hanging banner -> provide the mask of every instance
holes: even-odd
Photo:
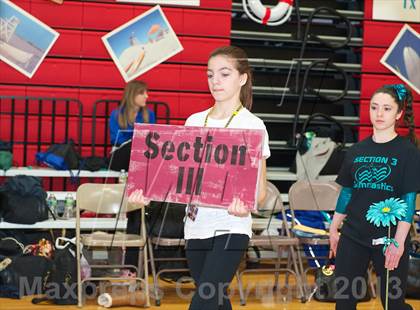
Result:
[[[402,21],[411,22],[420,22],[420,1],[416,0],[373,0],[373,7],[372,18],[375,20]]]
[[[235,197],[240,198],[251,211],[256,209],[257,186],[262,156],[262,143],[264,135],[264,130],[214,128],[167,125],[135,124],[130,162],[127,190],[129,194],[136,189],[143,189],[145,197],[152,200],[182,203],[227,208]]]

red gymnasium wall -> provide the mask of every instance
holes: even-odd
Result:
[[[59,37],[49,53],[33,77],[29,79],[5,63],[0,61],[0,95],[17,95],[72,98],[80,100],[83,105],[83,145],[90,145],[93,104],[97,99],[120,99],[125,83],[102,42],[101,37],[112,30],[151,8],[152,6],[103,0],[99,1],[77,1],[65,0],[61,6],[46,0],[13,0],[11,1],[60,33]],[[172,7],[162,6],[163,11],[183,45],[184,50],[161,64],[137,78],[146,81],[149,86],[149,101],[164,101],[170,106],[171,124],[184,124],[183,120],[192,113],[202,110],[210,106],[212,102],[207,86],[206,65],[208,55],[216,47],[230,44],[231,16],[232,2],[227,0],[200,0],[200,7],[185,6],[181,7]],[[83,148],[88,152],[89,148]]]
[[[359,138],[360,140],[371,134],[371,129],[369,117],[369,101],[374,91],[381,86],[385,84],[405,83],[387,68],[380,63],[380,60],[403,26],[404,22],[382,21],[372,20],[373,0],[365,0],[365,11],[363,28],[364,34],[363,40],[362,57],[361,91],[360,106],[360,117]],[[420,95],[413,90],[414,100],[413,109],[415,114],[416,132],[420,137]],[[420,32],[420,23],[408,23],[415,31]],[[400,128],[401,135],[407,133],[407,128]]]

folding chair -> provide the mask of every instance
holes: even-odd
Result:
[[[165,237],[162,233],[167,222],[168,212],[169,208],[182,208],[183,215],[186,208],[176,204],[171,206],[169,202],[165,202],[160,207],[164,214],[159,213],[162,217],[160,225],[156,225],[156,223],[149,223],[149,226],[154,224],[154,227],[148,227],[149,234],[148,243],[149,254],[150,258],[151,270],[153,278],[153,289],[156,306],[160,306],[162,297],[160,293],[159,278],[160,275],[166,273],[176,273],[189,272],[189,268],[163,268],[156,272],[156,263],[175,262],[185,262],[187,261],[185,257],[155,257],[154,253],[154,249],[161,248],[161,249],[168,248],[185,247],[185,239],[181,238],[173,238]],[[182,230],[184,226],[183,220],[179,220],[179,226]],[[159,206],[151,206],[151,208],[159,208]]]
[[[148,274],[145,221],[145,215],[144,208],[141,208],[141,231],[139,235],[118,232],[113,234],[102,232],[94,232],[90,234],[81,234],[80,227],[80,211],[85,210],[95,212],[98,214],[111,214],[115,215],[117,221],[120,214],[139,209],[139,206],[128,204],[125,195],[125,184],[103,184],[87,183],[79,186],[77,190],[76,221],[77,257],[78,285],[78,306],[82,307],[82,284],[86,281],[103,281],[124,280],[131,281],[136,280],[143,284],[143,290],[146,300],[146,307],[150,307],[148,280]],[[138,272],[135,278],[114,277],[110,276],[98,277],[91,277],[81,280],[81,264],[80,260],[81,246],[90,247],[122,248],[131,247],[136,247],[144,255],[139,255],[138,266],[128,265],[91,265],[92,270],[96,268],[100,269],[133,268]]]
[[[275,235],[253,235],[249,242],[249,247],[256,247],[260,249],[271,250],[275,251],[277,254],[275,261],[271,268],[246,268],[236,273],[241,305],[245,305],[246,301],[243,288],[242,279],[243,274],[248,273],[274,272],[275,278],[275,283],[274,288],[276,288],[279,280],[279,273],[283,271],[294,275],[296,279],[296,283],[300,297],[303,303],[305,298],[301,274],[302,268],[302,263],[297,248],[299,245],[299,239],[292,237],[288,227],[284,209],[280,194],[278,190],[274,184],[267,182],[267,194],[263,205],[258,208],[265,214],[269,211],[271,215],[277,212],[281,212],[283,216],[283,220],[279,220],[268,218],[265,227],[261,225],[261,221],[254,221],[253,228],[259,230],[262,228],[269,228],[272,223],[276,222],[276,226],[278,233]],[[281,261],[285,252],[287,255],[287,262]],[[263,258],[259,258],[259,262],[266,260]]]
[[[296,220],[294,211],[298,210],[313,211],[335,211],[337,200],[342,187],[333,181],[327,181],[313,180],[309,181],[305,180],[300,180],[291,185],[289,192],[289,205],[292,218],[292,231],[296,224]],[[314,246],[317,245],[325,245],[329,246],[329,238],[328,234],[323,236],[315,237],[298,237],[300,245]],[[308,267],[303,271],[303,275],[305,292],[308,287],[307,272],[312,269],[316,269],[316,267]],[[372,296],[376,296],[376,294],[370,271],[368,273],[368,280],[371,286]],[[311,258],[306,258],[315,260],[329,257],[316,257],[315,255]]]
[[[300,180],[291,185],[289,192],[289,208],[290,208],[292,231],[296,224],[295,210],[312,211],[335,211],[336,204],[340,191],[340,186],[336,183],[332,181],[315,181]],[[299,237],[299,243],[302,245],[314,246],[315,245],[325,245],[329,246],[329,239],[328,234],[324,236],[314,237],[303,238],[305,237]],[[315,267],[309,267],[304,270],[303,275],[305,282],[305,290],[308,284],[306,274],[311,269],[315,269]],[[327,257],[314,257],[307,259],[325,258]]]

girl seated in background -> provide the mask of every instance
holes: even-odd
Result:
[[[123,97],[120,106],[116,109],[112,111],[109,121],[110,131],[110,139],[113,146],[110,169],[118,171],[123,169],[127,171],[129,166],[129,162],[131,149],[131,140],[133,135],[134,123],[156,123],[155,113],[146,107],[146,101],[148,97],[147,90],[147,84],[142,81],[130,81],[125,87]]]

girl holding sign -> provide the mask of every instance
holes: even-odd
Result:
[[[372,261],[379,281],[382,305],[386,308],[400,310],[413,308],[404,301],[407,282],[409,232],[415,208],[416,193],[420,188],[420,153],[416,146],[417,142],[414,129],[411,93],[403,84],[381,86],[374,94],[370,102],[370,117],[373,127],[373,135],[354,145],[349,149],[336,181],[342,188],[330,229],[331,256],[336,255],[335,270],[339,295],[336,299],[336,309],[356,309],[357,300],[365,295],[366,286],[362,285],[370,261]],[[403,114],[410,133],[407,139],[396,133],[396,125]],[[337,229],[344,220],[340,236]],[[389,269],[389,282],[386,276]]]
[[[186,254],[191,274],[197,288],[190,305],[190,310],[198,310],[233,309],[226,290],[233,278],[247,247],[252,234],[252,221],[250,211],[241,200],[234,198],[228,209],[191,206],[188,207],[184,230],[186,242]],[[231,46],[217,48],[212,52],[208,61],[207,75],[209,88],[214,100],[214,105],[206,110],[192,115],[186,120],[185,126],[195,126],[248,129],[261,129],[265,132],[258,192],[258,202],[262,202],[265,198],[266,188],[266,160],[270,155],[268,143],[268,136],[264,122],[250,112],[252,105],[252,76],[246,53],[242,49]],[[142,191],[138,190],[132,193],[129,198],[130,202],[145,203]]]

